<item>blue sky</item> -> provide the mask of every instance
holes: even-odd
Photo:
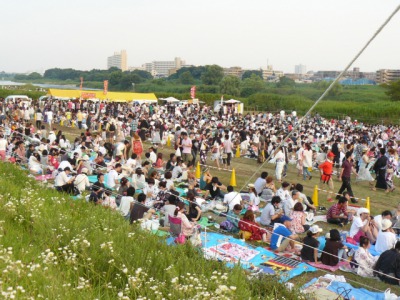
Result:
[[[239,66],[246,68],[258,68],[266,66],[268,61],[277,71],[294,72],[294,65],[301,63],[307,66],[307,70],[338,70],[343,68],[399,3],[398,0],[251,0],[247,1],[219,0],[186,1],[182,0],[79,0],[15,0],[0,2],[1,17],[0,22],[1,43],[0,48],[0,71],[19,72],[42,70],[53,67],[83,69],[106,68],[106,59],[116,51],[127,49],[129,66],[138,66],[153,60],[172,60],[177,56],[194,65],[218,64],[224,67]],[[374,71],[380,68],[400,68],[400,12],[375,41],[355,65],[363,71]]]

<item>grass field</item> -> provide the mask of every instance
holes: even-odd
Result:
[[[182,246],[167,246],[163,239],[139,229],[138,224],[130,225],[117,212],[87,203],[83,200],[74,201],[52,189],[44,188],[16,165],[0,163],[0,267],[2,271],[0,275],[0,292],[3,299],[161,299],[302,299],[295,290],[289,291],[274,278],[262,279],[249,279],[240,267],[228,268],[222,263],[205,260],[199,252],[188,243]]]
[[[399,202],[398,190],[387,194],[383,191],[371,191],[368,182],[356,182],[354,176],[352,185],[355,196],[364,199],[370,196],[371,215],[377,215],[386,209],[394,210]],[[262,171],[267,171],[269,174],[274,175],[274,165],[267,163],[263,165],[258,164],[256,160],[244,158],[234,158],[231,166],[235,169],[237,186],[235,190],[247,190],[247,184],[252,183],[256,180]],[[304,193],[309,196],[312,196],[315,186],[320,185],[318,171],[311,172],[313,176],[312,180],[303,181],[302,177],[297,177],[297,171],[293,165],[289,165],[288,174],[285,180],[291,183],[301,183],[304,187]],[[363,278],[356,275],[338,271],[334,274],[344,275],[349,279],[357,283],[349,282],[355,286],[364,287],[363,284],[383,291],[390,287],[394,293],[400,294],[400,288],[396,287],[390,286],[377,280]],[[317,276],[322,276],[327,273],[321,270],[316,273],[307,273],[297,277],[291,281],[300,286]],[[231,172],[222,170],[211,169],[212,176],[218,176],[220,180],[223,184],[228,185],[231,178]],[[319,205],[329,208],[332,204],[327,202],[325,193],[319,191]],[[164,154],[164,157],[168,157],[170,153],[174,153],[173,148],[158,149]],[[320,222],[319,224],[326,232],[336,226]],[[335,193],[339,190],[341,183],[335,178]],[[65,128],[67,132],[77,134],[76,129]],[[358,205],[365,206],[366,202],[361,199]],[[350,224],[342,229],[348,231],[350,228]],[[399,180],[395,178],[395,185],[399,185]],[[208,160],[208,164],[212,166],[211,160]],[[220,221],[223,220],[217,217],[216,220]]]

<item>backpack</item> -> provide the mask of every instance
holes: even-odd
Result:
[[[111,123],[109,127],[109,131],[115,131],[116,129],[115,125],[113,124],[115,123]]]

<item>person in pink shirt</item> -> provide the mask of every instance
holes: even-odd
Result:
[[[223,143],[223,150],[224,152],[222,156],[223,160],[224,167],[226,168],[230,168],[232,156],[232,152],[233,144],[231,140],[230,141],[229,136],[227,133],[224,138],[225,138],[224,142]]]
[[[192,160],[192,154],[191,156],[192,148],[192,142],[190,138],[188,138],[188,134],[186,132],[182,132],[181,135],[182,136],[181,145],[178,146],[183,148],[182,153],[182,159],[185,164]]]

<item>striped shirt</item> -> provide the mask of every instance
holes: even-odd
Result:
[[[330,207],[327,213],[327,219],[332,219],[334,215],[335,216],[339,216],[342,212],[346,217],[347,215],[346,207],[344,206],[339,207],[339,204],[334,204],[334,205]]]

